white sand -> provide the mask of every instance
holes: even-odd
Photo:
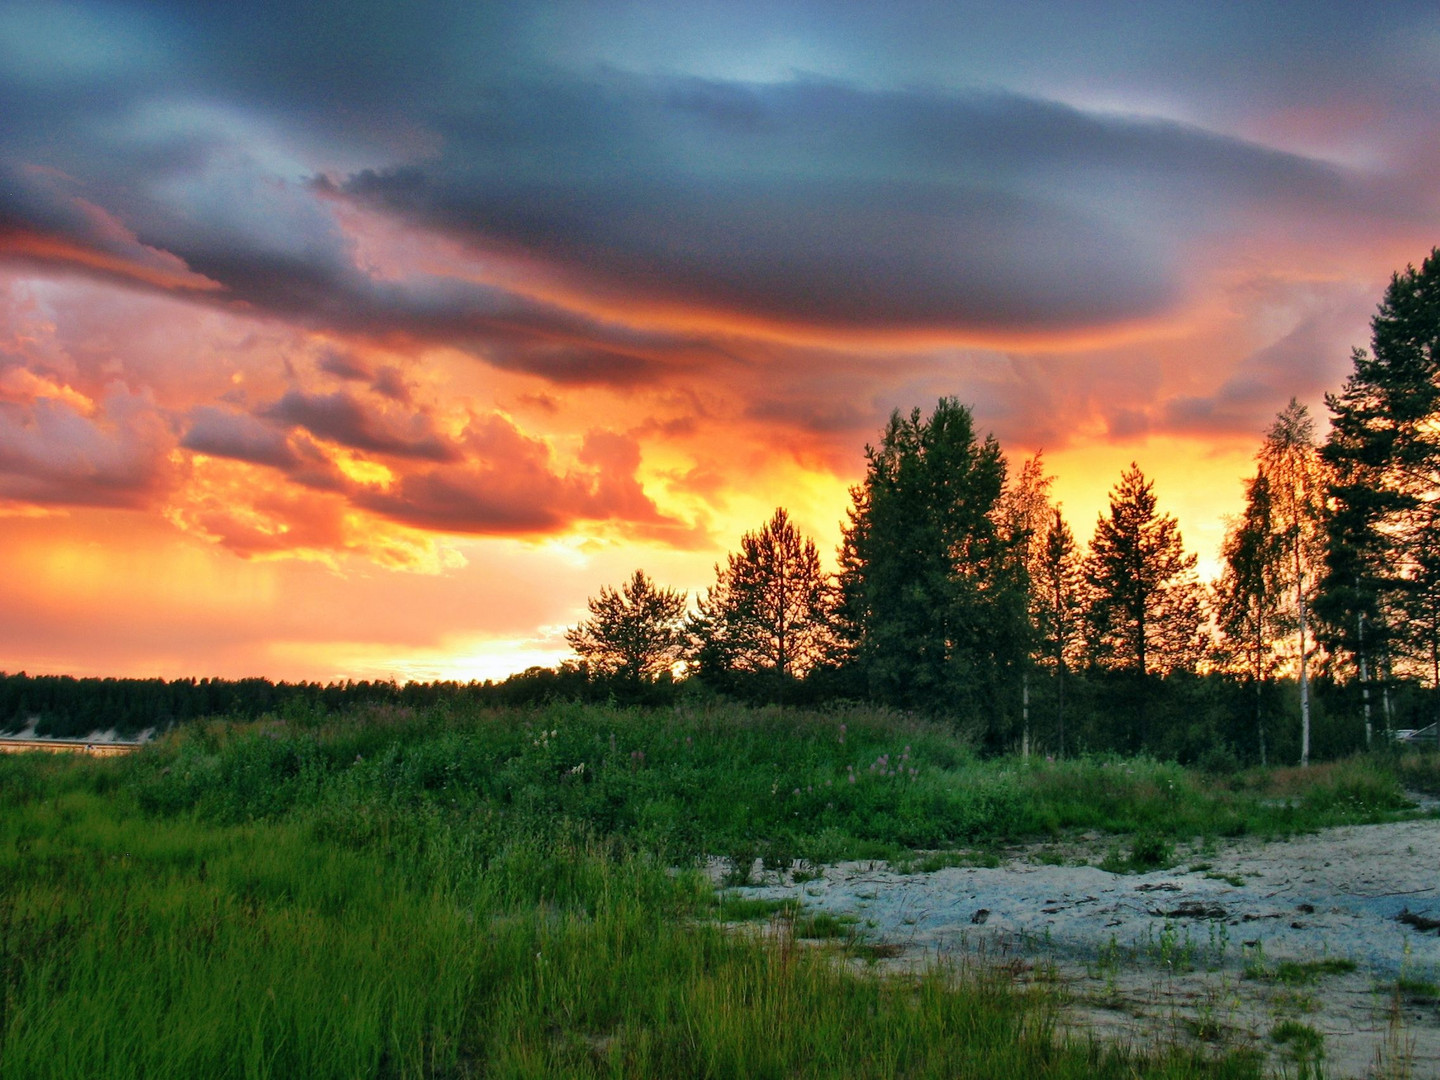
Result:
[[[1023,979],[1058,978],[1074,997],[1066,1019],[1071,1030],[1136,1041],[1205,1038],[1219,1045],[1250,1045],[1265,1053],[1277,1070],[1285,1067],[1287,1051],[1269,1038],[1275,1024],[1290,1018],[1324,1034],[1324,1076],[1440,1076],[1440,1001],[1394,993],[1397,977],[1440,982],[1440,932],[1398,922],[1404,912],[1440,921],[1440,820],[1426,819],[1391,824],[1339,828],[1286,841],[1229,840],[1211,850],[1193,852],[1175,870],[1119,876],[1076,861],[1099,862],[1109,842],[1093,837],[1064,849],[1044,845],[1014,850],[999,868],[950,868],[927,874],[898,874],[882,864],[849,863],[827,868],[820,879],[801,884],[770,883],[743,891],[748,895],[799,897],[809,909],[856,915],[869,940],[904,946],[902,956],[886,963],[902,969],[942,957],[1003,965]],[[1352,960],[1354,972],[1320,975],[1308,986],[1252,976],[1285,960],[1305,962],[1327,958]],[[1043,865],[1040,857],[1066,857],[1071,865]]]

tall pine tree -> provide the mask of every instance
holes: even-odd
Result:
[[[1185,552],[1175,517],[1158,514],[1154,486],[1133,462],[1109,497],[1109,515],[1100,515],[1084,571],[1090,595],[1087,612],[1088,636],[1091,658],[1098,666],[1145,675],[1194,668],[1200,656],[1199,628],[1202,617],[1202,593],[1194,572],[1197,556]]]
[[[1372,349],[1352,352],[1353,369],[1340,394],[1326,397],[1332,416],[1330,435],[1321,453],[1331,468],[1325,569],[1320,606],[1333,647],[1352,653],[1362,680],[1375,669],[1387,670],[1392,660],[1407,660],[1430,679],[1440,702],[1440,623],[1431,594],[1440,584],[1435,557],[1440,517],[1435,505],[1440,491],[1440,250],[1433,250],[1420,266],[1395,274],[1372,321]]]
[[[970,411],[952,399],[941,399],[930,416],[892,414],[878,445],[866,447],[867,473],[855,490],[840,556],[844,622],[873,697],[896,705],[922,708],[985,721],[992,740],[1002,736],[997,719],[1014,713],[1012,699],[1028,643],[1023,571],[1010,540],[996,521],[1006,470],[1000,447],[993,437],[977,440]]]
[[[702,597],[690,625],[699,670],[710,670],[770,673],[779,684],[804,675],[831,654],[833,585],[821,567],[815,543],[797,530],[781,507],[762,528],[743,535],[739,552],[729,554],[725,566],[717,566],[717,583]]]

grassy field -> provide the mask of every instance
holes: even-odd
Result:
[[[1254,1060],[1065,1043],[1055,1036],[1056,993],[1013,990],[1000,976],[941,967],[918,977],[882,977],[840,960],[846,945],[803,945],[784,919],[773,936],[731,932],[715,919],[757,914],[719,907],[707,879],[691,868],[702,854],[781,862],[887,857],[1095,829],[1159,838],[1288,831],[1392,816],[1405,806],[1393,767],[1366,761],[1216,779],[1150,761],[980,762],[945,729],[873,711],[823,715],[729,709],[651,713],[562,706],[531,712],[414,715],[398,711],[189,727],[126,759],[96,760],[36,754],[0,756],[0,1077],[434,1077],[507,1076],[1246,1077],[1258,1073]]]

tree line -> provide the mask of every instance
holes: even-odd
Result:
[[[1393,277],[1373,319],[1371,348],[1355,350],[1344,387],[1325,398],[1330,420],[1323,438],[1305,407],[1292,400],[1262,436],[1240,514],[1227,525],[1219,580],[1202,585],[1173,515],[1162,512],[1153,482],[1133,463],[1119,477],[1084,549],[1057,504],[1040,453],[1012,470],[995,438],[979,436],[970,409],[947,397],[929,412],[895,413],[865,455],[865,475],[853,489],[833,575],[823,569],[816,545],[779,508],[715,568],[715,582],[693,600],[641,572],[588,600],[589,616],[566,636],[578,659],[493,682],[274,683],[264,679],[91,679],[0,674],[0,728],[79,736],[110,727],[128,734],[204,716],[312,716],[362,703],[414,707],[527,704],[558,698],[661,704],[713,695],[797,705],[856,699],[951,718],[989,748],[1063,754],[1079,750],[1145,751],[1187,762],[1304,761],[1358,750],[1396,729],[1432,725],[1440,711],[1440,250]]]
[[[315,682],[276,682],[263,678],[223,679],[219,678],[149,679],[58,676],[0,672],[0,733],[30,730],[41,737],[82,738],[94,732],[114,730],[122,739],[207,717],[249,720],[271,715],[283,719],[309,720],[363,705],[417,709],[532,705],[558,698],[605,698],[607,694],[573,667],[557,669],[534,667],[501,681],[446,681],[398,683],[394,680]]]
[[[1373,742],[1376,731],[1433,723],[1440,708],[1440,250],[1393,277],[1372,321],[1372,349],[1355,351],[1343,390],[1325,397],[1331,424],[1321,440],[1306,407],[1292,399],[1263,435],[1242,513],[1226,528],[1221,578],[1204,586],[1173,516],[1161,511],[1153,483],[1134,462],[1120,477],[1084,551],[1056,503],[1039,453],[1012,473],[996,439],[978,435],[970,409],[946,397],[929,413],[893,414],[876,444],[866,446],[864,479],[853,488],[834,575],[823,572],[814,542],[799,533],[782,507],[716,567],[715,583],[694,601],[640,572],[589,600],[589,617],[566,635],[587,680],[634,693],[684,682],[723,693],[780,702],[843,696],[953,717],[993,747],[1160,749],[1185,758],[1218,751],[1242,760],[1310,760],[1317,730],[1329,753]]]

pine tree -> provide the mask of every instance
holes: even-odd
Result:
[[[1352,351],[1353,370],[1340,394],[1326,397],[1332,416],[1330,435],[1321,453],[1333,472],[1327,489],[1330,503],[1321,607],[1332,643],[1353,655],[1363,681],[1374,668],[1385,672],[1393,659],[1422,662],[1440,699],[1440,619],[1429,618],[1432,565],[1440,516],[1434,506],[1440,490],[1440,252],[1438,248],[1417,268],[1395,274],[1372,321],[1372,349]]]
[[[1065,740],[1065,702],[1066,678],[1081,639],[1084,591],[1083,563],[1070,530],[1057,506],[1052,509],[1052,517],[1045,531],[1043,545],[1030,581],[1031,594],[1044,656],[1054,671],[1056,680],[1056,713],[1059,753],[1063,756]]]
[[[1153,485],[1133,462],[1111,494],[1109,515],[1100,515],[1084,569],[1089,595],[1087,622],[1091,659],[1100,666],[1131,671],[1142,675],[1194,668],[1201,653],[1199,630],[1202,617],[1202,594],[1194,573],[1197,556],[1185,553],[1177,522],[1171,515],[1157,515]]]
[[[743,535],[739,552],[730,554],[724,567],[716,566],[717,582],[702,599],[691,627],[699,668],[772,673],[781,681],[802,676],[833,653],[833,584],[821,568],[815,543],[798,532],[782,507],[760,530]]]
[[[1255,697],[1255,721],[1260,761],[1263,766],[1267,759],[1262,707],[1264,680],[1274,667],[1274,639],[1289,628],[1282,609],[1287,591],[1285,578],[1287,538],[1282,530],[1277,530],[1269,480],[1263,469],[1247,482],[1245,511],[1227,532],[1222,550],[1225,566],[1215,586],[1216,614],[1223,641],[1242,662],[1242,666],[1252,680]]]
[[[927,419],[916,408],[907,418],[893,413],[878,446],[866,446],[866,479],[856,488],[840,556],[843,619],[873,696],[898,706],[915,706],[985,719],[996,736],[996,720],[1014,708],[1007,702],[1027,646],[1024,587],[1013,546],[996,522],[1006,466],[994,437],[977,440],[970,411],[951,399],[942,399]]]
[[[586,602],[592,617],[566,632],[566,640],[578,655],[598,674],[618,677],[633,682],[651,681],[670,671],[683,654],[682,622],[686,603],[686,593],[659,587],[639,569],[619,591],[607,586]]]

